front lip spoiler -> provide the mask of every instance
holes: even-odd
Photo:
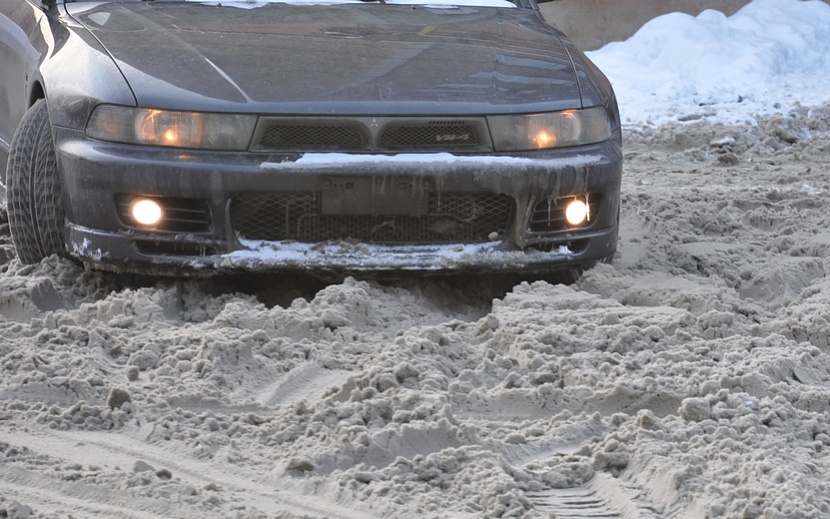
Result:
[[[145,255],[138,252],[133,243],[134,236],[100,231],[70,224],[67,228],[68,251],[71,256],[97,269],[128,272],[180,275],[210,275],[223,272],[268,272],[293,270],[343,272],[383,272],[400,271],[446,273],[469,271],[515,272],[542,272],[587,266],[612,256],[616,250],[617,226],[588,233],[573,235],[572,241],[588,242],[588,246],[577,250],[571,249],[566,242],[553,247],[550,251],[507,249],[502,241],[479,244],[415,245],[381,245],[345,242],[314,243],[280,242],[241,240],[239,249],[232,252],[201,256]]]

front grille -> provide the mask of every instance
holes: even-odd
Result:
[[[271,150],[306,151],[358,150],[365,147],[365,140],[359,128],[355,126],[343,125],[306,125],[270,123],[264,132],[260,141],[260,148]]]
[[[157,197],[149,197],[126,194],[118,194],[115,201],[117,214],[123,225],[136,229],[146,230],[146,227],[140,225],[134,220],[130,211],[131,203],[135,200],[141,198],[150,198],[158,202],[162,206],[164,218],[153,230],[172,232],[182,232],[189,233],[209,231],[211,226],[211,215],[209,207],[204,200],[183,198]]]
[[[376,118],[354,117],[305,118],[299,117],[263,117],[258,127],[252,147],[252,151],[279,152],[312,152],[317,151],[338,152],[434,152],[438,150],[477,152],[492,152],[486,121],[482,118],[455,119],[451,118],[402,118],[386,117]]]
[[[568,197],[552,200],[544,200],[537,203],[534,207],[530,217],[529,226],[529,230],[533,232],[552,232],[574,230],[565,220],[565,206],[574,198]],[[601,199],[601,195],[591,195],[588,199],[591,217],[588,223],[582,227],[590,226],[599,214]]]
[[[231,204],[231,218],[235,229],[241,238],[255,240],[293,240],[308,243],[314,243],[332,240],[354,240],[367,243],[384,244],[416,244],[477,243],[489,241],[492,232],[502,235],[508,227],[514,207],[512,198],[506,195],[484,194],[430,194],[427,214],[419,216],[323,215],[321,209],[321,193],[244,193],[234,197]]]

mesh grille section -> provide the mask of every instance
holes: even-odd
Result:
[[[479,142],[474,128],[466,124],[440,124],[425,126],[393,126],[385,130],[381,136],[379,142],[380,147],[385,149],[452,148],[461,148],[473,146],[477,146]]]
[[[365,147],[363,136],[358,127],[345,125],[304,125],[272,124],[265,131],[260,142],[260,147],[273,150],[296,151],[329,150],[359,150]]]
[[[231,205],[231,214],[232,224],[237,232],[244,238],[264,240],[282,240],[297,239],[299,222],[306,216],[320,214],[321,197],[311,193],[301,193],[297,194],[289,193],[247,193],[234,196]]]
[[[417,244],[476,243],[488,241],[492,232],[504,233],[509,225],[514,206],[512,198],[506,195],[484,194],[431,194],[428,215],[417,216],[322,215],[320,210],[322,197],[314,193],[249,193],[237,195],[231,203],[231,216],[234,227],[242,238],[256,240],[293,240],[310,243],[332,240],[356,240],[367,243],[386,244]]]

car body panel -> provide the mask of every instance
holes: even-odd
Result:
[[[397,115],[430,113],[438,102],[447,113],[472,114],[558,110],[583,106],[569,55],[552,29],[540,21],[537,12],[523,9],[409,7],[397,5],[345,5],[319,6],[272,4],[253,9],[187,4],[144,3],[101,4],[73,15],[103,43],[131,85],[141,106],[197,110],[292,114],[393,113]],[[145,52],[151,46],[177,50],[163,54]]]
[[[0,61],[3,65],[3,71],[0,75],[0,177],[5,178],[6,162],[13,133],[29,105],[18,101],[28,97],[27,91],[29,75],[35,72],[48,48],[39,29],[44,13],[35,1],[0,2],[0,26],[5,27],[0,33]]]
[[[86,124],[93,109],[104,100],[111,104],[136,105],[136,99],[130,86],[106,50],[95,37],[67,16],[63,16],[50,19],[50,28],[54,37],[54,42],[40,67],[41,80],[50,108],[50,119],[53,126],[83,129]]]
[[[137,102],[128,85],[113,61],[93,35],[73,21],[59,6],[47,6],[39,0],[1,0],[0,5],[0,60],[4,65],[4,72],[0,77],[0,154],[3,162],[0,174],[5,181],[5,157],[15,129],[26,111],[39,97],[49,96],[50,102],[50,118],[53,125],[80,128],[84,127],[93,108],[104,99],[111,103],[133,105]]]

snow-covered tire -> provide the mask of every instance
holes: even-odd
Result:
[[[25,114],[12,139],[7,168],[7,184],[8,218],[12,240],[20,261],[27,264],[38,263],[43,259],[54,254],[63,256],[65,252],[65,217],[60,174],[58,170],[52,131],[45,100],[38,100]]]
[[[551,284],[561,284],[570,285],[577,282],[585,273],[598,264],[612,264],[615,255],[613,254],[590,263],[584,264],[578,266],[566,268],[559,270],[555,270],[543,278]]]

